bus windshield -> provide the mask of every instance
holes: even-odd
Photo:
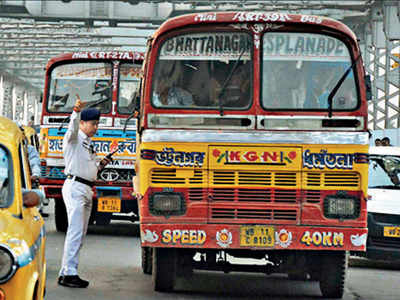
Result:
[[[84,63],[77,63],[60,65],[54,68],[51,73],[51,80],[49,92],[48,112],[71,112],[76,101],[76,95],[79,95],[80,99],[90,105],[101,110],[101,113],[110,113],[112,104],[111,102],[112,78],[112,63],[96,62],[94,63],[86,62]],[[96,101],[100,104],[95,105]]]
[[[294,33],[290,32],[280,33],[275,32],[264,34],[263,43],[262,88],[262,106],[267,110],[273,109],[288,110],[328,110],[328,96],[351,63],[351,57],[348,49],[343,42],[336,38],[324,35],[311,33]],[[353,110],[358,107],[357,90],[352,70],[333,98],[332,106],[333,110]]]
[[[252,67],[251,58],[252,40],[249,34],[241,32],[208,32],[206,33],[194,33],[175,36],[164,41],[160,48],[153,76],[152,91],[152,105],[158,108],[215,109],[221,106],[230,108],[243,109],[249,107],[251,103],[252,77]]]

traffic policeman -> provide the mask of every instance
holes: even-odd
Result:
[[[97,132],[100,116],[100,110],[93,108],[89,108],[82,110],[85,104],[80,99],[77,94],[77,100],[73,109],[67,131],[63,140],[63,151],[65,163],[65,173],[67,176],[62,189],[62,194],[66,207],[68,219],[68,227],[65,239],[62,265],[59,273],[58,284],[68,287],[77,288],[86,288],[89,284],[89,282],[80,278],[78,274],[79,252],[86,234],[92,206],[92,199],[93,193],[92,188],[97,177],[98,171],[105,167],[111,161],[105,158],[99,162],[97,162],[91,139]]]

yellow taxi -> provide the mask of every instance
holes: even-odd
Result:
[[[43,299],[45,290],[46,274],[45,245],[46,240],[44,222],[37,208],[40,200],[38,195],[31,190],[30,171],[23,134],[16,124],[7,118],[0,117],[0,236],[0,300],[38,300]]]

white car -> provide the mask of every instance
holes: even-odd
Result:
[[[368,215],[368,223],[367,258],[385,260],[400,260],[400,147],[383,146],[381,147],[370,147],[369,154],[369,178],[368,191],[369,199],[367,203]]]

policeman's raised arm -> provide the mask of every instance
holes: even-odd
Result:
[[[77,99],[75,103],[68,127],[68,129],[65,135],[64,139],[67,141],[76,140],[78,135],[79,130],[80,118],[80,113],[83,108],[85,105],[85,103],[81,101],[81,100],[78,94],[76,96]]]

